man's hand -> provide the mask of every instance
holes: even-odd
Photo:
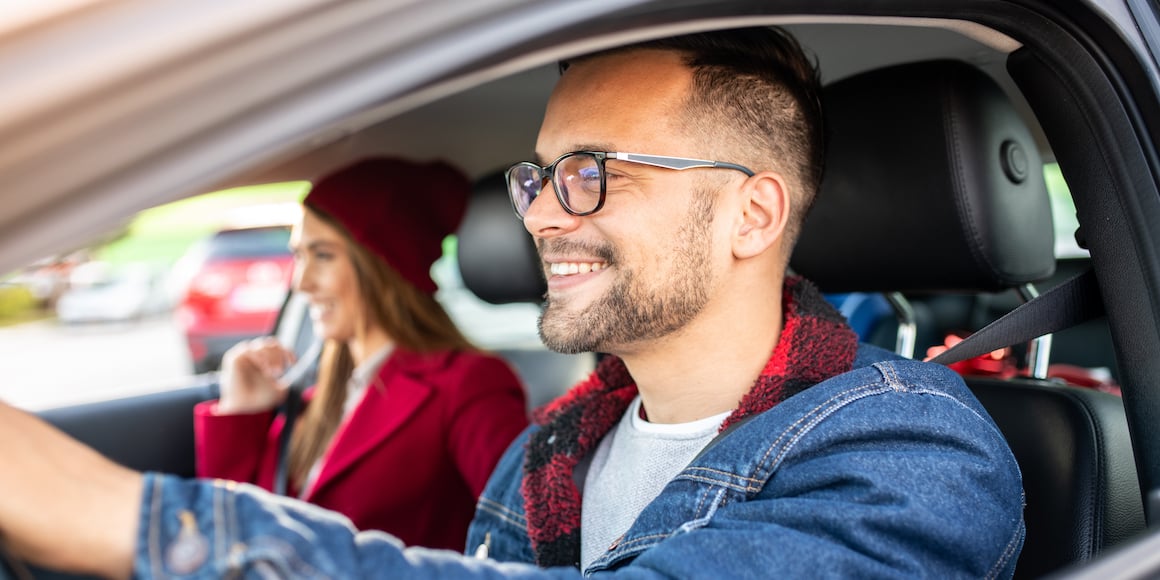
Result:
[[[120,578],[129,576],[132,570],[142,489],[142,475],[113,463],[34,416],[0,403],[0,493],[0,535],[16,557],[50,568]]]
[[[295,354],[271,337],[265,337],[241,343],[230,349],[223,357],[221,380],[221,394],[216,410],[224,414],[247,413],[265,411],[275,408],[285,398],[287,386],[278,379],[295,360]]]

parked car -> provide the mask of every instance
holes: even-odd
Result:
[[[999,143],[982,161],[1000,166],[1008,182],[1036,179],[1044,163],[1057,163],[1077,209],[1077,243],[1090,253],[1080,267],[1090,269],[1095,291],[1077,301],[1097,312],[1102,332],[1081,339],[1104,360],[1056,360],[1114,370],[1123,397],[1020,375],[969,381],[1011,442],[1024,474],[1028,526],[1017,576],[1067,573],[1075,577],[1146,577],[1160,575],[1159,535],[1146,529],[1160,514],[1160,268],[1160,22],[1155,3],[1124,0],[947,0],[942,2],[833,0],[639,0],[254,3],[241,12],[234,3],[130,0],[52,16],[12,35],[0,26],[0,135],[0,198],[0,271],[9,271],[96,234],[145,207],[228,186],[312,178],[372,152],[447,159],[480,180],[531,155],[540,118],[563,57],[682,32],[747,25],[785,25],[817,56],[826,86],[900,64],[951,60],[991,79],[1012,105],[1029,138],[1017,149]],[[213,384],[177,391],[42,413],[48,420],[126,466],[193,475],[192,407],[215,393]],[[993,245],[992,229],[936,229],[935,220],[896,221],[910,201],[877,196],[854,228],[805,227],[854,248],[897,241],[892,273],[928,272]],[[966,166],[945,167],[902,153],[907,144],[888,141],[904,129],[944,126],[908,111],[896,115],[880,146],[860,149],[890,161],[888,181],[910,192],[931,177],[962,184]],[[957,206],[1017,225],[1050,222],[1051,210],[965,202]],[[905,83],[879,83],[882,99],[848,106],[858,119],[881,120],[888,105],[913,96]],[[510,213],[483,226],[500,238],[521,227]],[[856,177],[856,156],[830,160],[827,172]],[[943,305],[909,286],[890,289],[935,311]],[[865,195],[890,193],[863,175],[848,190]],[[501,286],[519,280],[498,258],[480,267],[499,273]],[[975,147],[976,125],[968,123],[951,145]],[[854,269],[862,264],[834,251],[829,264]],[[969,297],[989,296],[993,289],[958,288]],[[461,242],[460,256],[491,242]],[[1055,304],[1039,320],[1066,313],[1065,305]],[[961,317],[975,331],[977,309]],[[530,293],[509,293],[489,297],[500,302]],[[883,291],[887,288],[838,288],[825,291]],[[479,286],[465,274],[466,287],[479,294]],[[1058,282],[1045,277],[1039,292]]]
[[[192,247],[176,267],[179,276],[188,276],[176,312],[176,320],[187,342],[194,372],[201,373],[219,369],[224,352],[238,342],[271,333],[280,308],[286,298],[293,273],[293,259],[288,246],[290,225],[222,228]]]
[[[139,320],[159,315],[171,307],[165,292],[163,274],[155,267],[140,263],[114,268],[103,262],[90,262],[73,269],[68,289],[62,293],[55,306],[58,321],[67,324],[98,322],[122,322]]]

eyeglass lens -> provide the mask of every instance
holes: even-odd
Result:
[[[576,214],[584,214],[592,212],[600,205],[602,184],[601,166],[596,157],[588,153],[576,153],[558,160],[555,166],[545,169],[552,172],[553,185],[562,204],[570,211]],[[521,163],[512,167],[508,174],[508,185],[516,211],[522,217],[536,197],[540,195],[546,180],[542,177],[545,170],[534,164],[528,163]]]

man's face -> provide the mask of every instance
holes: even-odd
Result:
[[[604,207],[594,215],[578,217],[565,213],[549,186],[528,210],[524,224],[535,238],[548,281],[548,295],[540,323],[541,338],[551,349],[569,353],[595,351],[627,354],[645,343],[680,331],[702,311],[711,296],[715,277],[712,256],[715,191],[707,187],[698,171],[675,171],[612,160],[607,162],[607,195]],[[639,51],[583,61],[568,68],[549,103],[535,151],[544,164],[565,153],[580,150],[615,151],[693,157],[706,155],[679,132],[677,123],[692,74],[672,52]]]

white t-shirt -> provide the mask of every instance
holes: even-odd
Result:
[[[626,532],[646,506],[659,495],[664,486],[677,474],[714,438],[729,412],[691,422],[678,424],[662,424],[650,423],[640,417],[641,398],[636,396],[619,422],[603,439],[595,451],[585,478],[581,512],[581,570],[585,569],[609,549],[613,542]]]

